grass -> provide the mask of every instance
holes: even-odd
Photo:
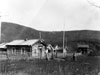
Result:
[[[0,61],[0,71],[1,75],[3,74],[4,75],[97,75],[100,71],[100,58],[95,57],[91,56],[87,57],[79,57],[78,56],[77,61],[73,61],[70,59],[64,61],[50,60],[51,61],[43,60],[26,60],[12,61],[8,60],[4,61]]]

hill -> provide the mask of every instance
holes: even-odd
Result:
[[[7,42],[17,39],[27,39],[25,38],[32,39],[38,39],[39,37],[39,33],[40,31],[27,27],[17,24],[13,23],[3,22],[2,25],[1,29],[2,33],[1,38],[2,36],[2,41],[0,42]],[[65,34],[65,45],[73,45],[73,48],[78,42],[81,43],[87,43],[91,44],[92,42],[92,45],[96,45],[96,47],[99,47],[100,41],[100,31],[84,30],[81,30],[77,31],[66,31]],[[62,45],[62,39],[63,41],[62,35],[63,37],[63,33],[62,31],[56,32],[47,32],[41,31],[42,35],[42,38],[48,43],[50,43],[54,45],[59,44],[57,45]]]

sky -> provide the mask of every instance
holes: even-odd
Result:
[[[99,6],[100,4],[100,0],[68,0],[0,0],[0,13],[2,21],[3,22],[10,22],[19,24],[25,26],[33,28],[38,30],[47,31],[60,31],[67,30],[65,31],[78,30],[99,30],[100,32],[100,8],[95,7],[88,3],[88,1],[89,1],[94,4]]]

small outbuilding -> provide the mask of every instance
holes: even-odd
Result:
[[[81,52],[83,54],[87,53],[89,48],[89,45],[87,44],[78,44],[77,47],[77,52]]]

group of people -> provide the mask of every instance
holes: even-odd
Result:
[[[49,60],[53,58],[57,57],[57,51],[59,48],[59,46],[57,45],[54,47],[53,48],[51,44],[49,44],[46,49],[46,58]],[[66,52],[66,50],[65,50],[62,52]]]
[[[55,47],[51,47],[53,46],[49,44],[46,49],[46,59],[49,60],[57,57],[57,53],[58,55],[57,51],[59,48],[59,46],[57,44]],[[77,59],[76,54],[74,52],[72,56],[71,56],[73,61],[76,61]],[[64,55],[67,55],[67,50],[65,49],[63,50],[62,48],[63,52],[62,54]]]

